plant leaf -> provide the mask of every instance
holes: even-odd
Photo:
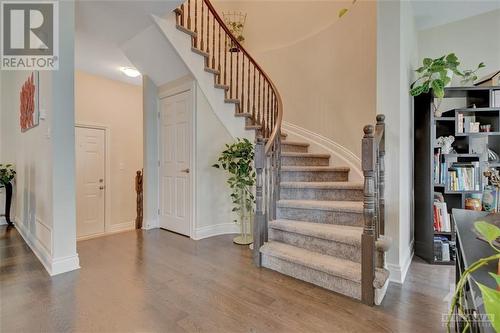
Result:
[[[498,286],[500,286],[500,275],[490,272],[488,273],[495,279]]]
[[[500,237],[500,228],[499,228],[492,224],[488,223],[484,221],[479,221],[474,223],[474,226],[477,231],[490,243],[497,238]]]
[[[492,325],[496,332],[500,332],[500,291],[495,290],[477,282],[476,282],[481,292],[485,308],[486,315],[488,315],[488,319],[490,320]]]
[[[437,98],[443,98],[444,96],[444,83],[443,81],[439,79],[435,79],[434,81],[433,79],[431,86],[433,90],[434,96]]]
[[[429,67],[432,63],[434,61],[430,58],[425,58],[424,57],[423,62],[424,67]]]
[[[338,15],[339,18],[343,17],[348,11],[348,9],[347,8],[343,8],[339,10]]]
[[[423,86],[418,86],[410,90],[410,95],[413,96],[417,96],[421,94],[425,91],[425,87]]]

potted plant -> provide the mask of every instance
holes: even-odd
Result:
[[[6,190],[5,214],[6,221],[11,227],[13,224],[10,219],[10,209],[12,197],[12,181],[16,175],[16,171],[14,169],[12,164],[0,164],[0,188],[4,187]]]
[[[462,86],[468,86],[473,84],[478,78],[477,74],[476,74],[478,70],[485,67],[485,65],[482,61],[477,67],[475,70],[464,70],[463,73],[461,82]]]
[[[423,58],[423,65],[415,71],[421,76],[415,80],[410,86],[410,96],[417,96],[423,93],[428,93],[432,88],[432,90],[434,96],[438,101],[437,105],[433,100],[434,111],[437,117],[441,115],[439,107],[444,96],[444,88],[451,83],[453,74],[462,75],[458,69],[460,63],[454,53],[449,54],[435,59],[427,58]]]
[[[488,242],[492,249],[492,255],[481,259],[471,264],[462,274],[456,286],[452,300],[447,323],[447,331],[451,333],[451,321],[455,311],[465,326],[462,332],[469,332],[471,327],[470,319],[464,307],[464,292],[467,287],[467,282],[474,283],[478,286],[481,293],[484,304],[485,311],[490,321],[492,326],[496,332],[500,332],[500,275],[494,273],[490,273],[491,277],[495,280],[498,287],[496,290],[488,287],[476,281],[472,278],[471,274],[483,266],[491,262],[497,262],[500,266],[500,248],[495,243],[500,237],[500,228],[490,223],[483,221],[474,222],[474,227],[476,231],[482,239]]]
[[[253,243],[252,234],[252,222],[254,210],[255,197],[253,193],[253,186],[255,185],[256,175],[253,165],[254,155],[254,145],[247,139],[242,139],[238,138],[232,145],[226,144],[226,149],[222,151],[218,159],[218,163],[214,164],[213,167],[225,169],[229,174],[227,182],[232,192],[230,196],[233,205],[232,212],[238,214],[239,222],[236,218],[233,222],[240,223],[240,235],[234,238],[234,243],[242,245],[247,245]]]

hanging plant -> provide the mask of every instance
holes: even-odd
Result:
[[[238,138],[236,142],[230,145],[226,143],[226,149],[222,151],[218,159],[218,162],[212,166],[216,168],[221,168],[227,171],[229,175],[227,182],[232,191],[230,196],[233,205],[232,212],[248,212],[253,213],[255,198],[252,189],[255,184],[256,174],[253,167],[254,153],[254,145],[247,139],[242,139]]]

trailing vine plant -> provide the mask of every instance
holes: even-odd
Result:
[[[447,322],[447,332],[451,333],[451,322],[453,315],[456,309],[457,314],[465,325],[462,332],[469,332],[471,328],[471,323],[464,307],[464,290],[468,281],[472,281],[479,287],[482,297],[486,313],[492,325],[496,332],[500,332],[500,293],[499,289],[492,289],[474,280],[471,274],[492,261],[498,262],[500,259],[500,249],[494,245],[494,241],[500,237],[500,228],[487,222],[479,221],[474,223],[475,230],[488,242],[492,249],[494,254],[485,258],[482,258],[470,265],[462,274],[456,286],[452,300]],[[489,272],[489,273],[496,282],[497,286],[500,286],[500,275]]]
[[[212,165],[215,168],[221,168],[227,171],[229,175],[227,182],[232,191],[230,196],[233,206],[232,211],[242,214],[246,212],[253,213],[255,200],[255,197],[252,190],[256,180],[256,174],[253,166],[254,158],[254,145],[247,139],[237,138],[237,141],[230,145],[226,143],[226,149],[222,151],[218,159],[218,163]]]

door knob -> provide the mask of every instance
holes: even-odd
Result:
[[[102,190],[106,187],[103,186],[99,186],[99,189]]]
[[[188,168],[184,169],[180,171],[184,173],[189,173],[190,171],[190,169]]]

